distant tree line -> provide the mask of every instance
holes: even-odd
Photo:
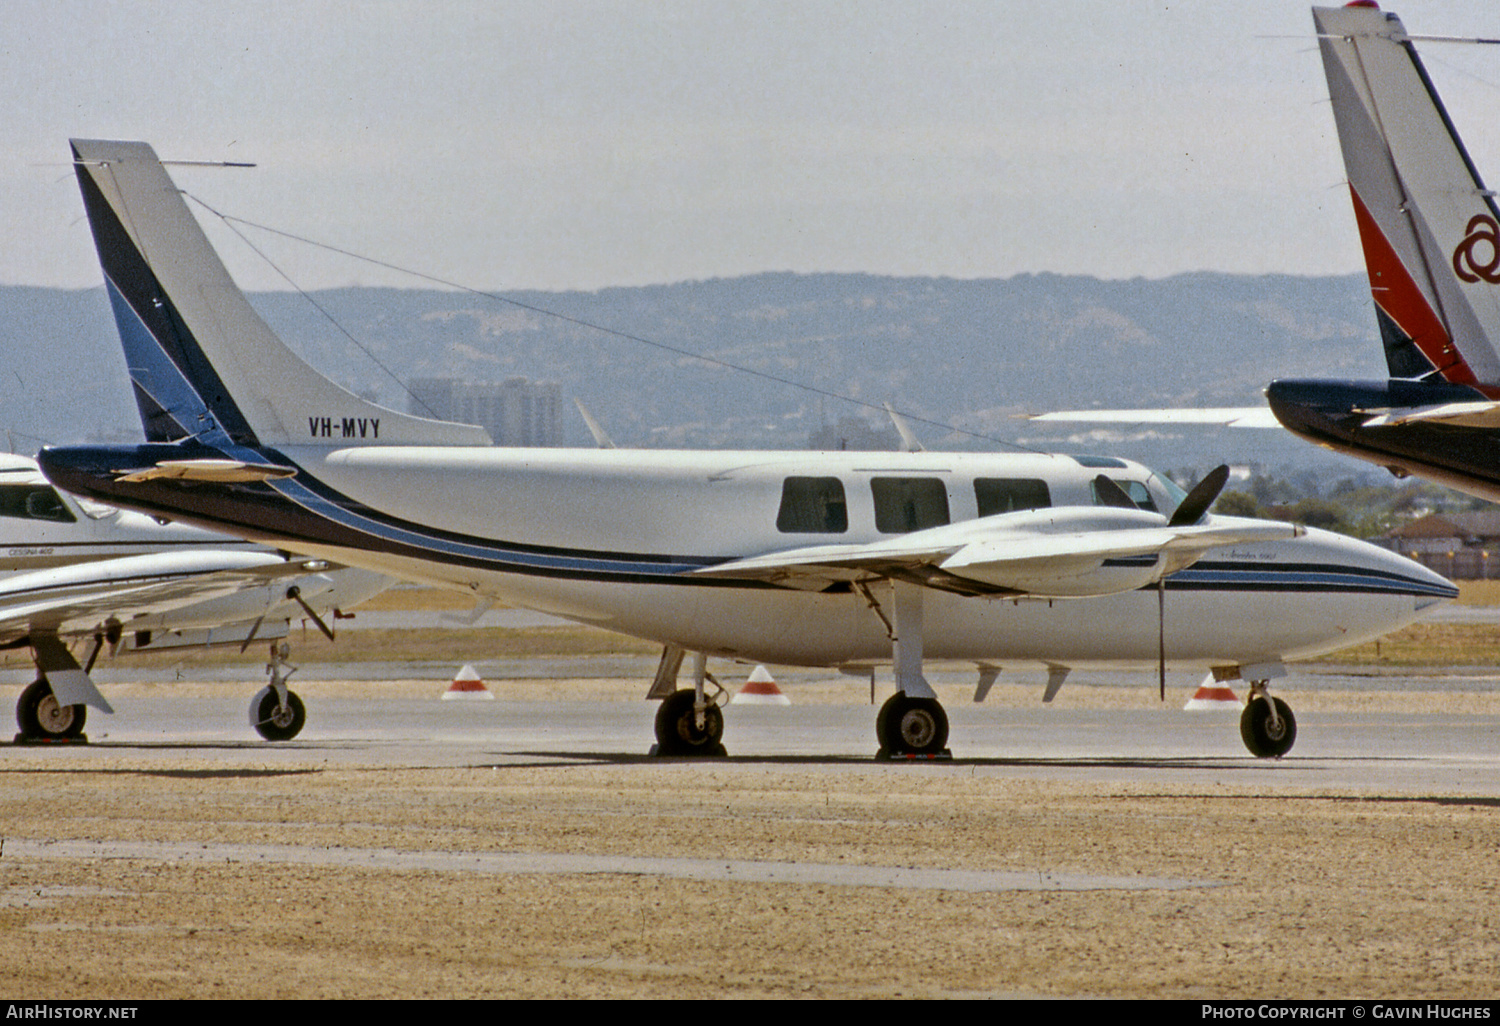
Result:
[[[1342,477],[1327,483],[1327,476],[1309,472],[1280,477],[1258,472],[1241,482],[1232,482],[1213,507],[1215,513],[1290,521],[1363,538],[1379,537],[1402,525],[1432,513],[1484,509],[1487,502],[1424,481],[1384,479],[1373,473]]]

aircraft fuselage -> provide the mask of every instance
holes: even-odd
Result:
[[[855,543],[994,511],[995,493],[1035,496],[1042,485],[1052,506],[1094,506],[1089,482],[1103,472],[1166,513],[1179,497],[1144,467],[1122,460],[1015,454],[722,452],[415,447],[216,449],[189,443],[42,453],[48,475],[66,487],[272,543],[296,539],[297,551],[531,608],[712,655],[800,665],[859,665],[890,660],[891,636],[863,593],[846,585],[811,591],[764,582],[696,577],[700,569],[769,551],[836,541]],[[1455,594],[1451,585],[1411,561],[1349,538],[1311,530],[1301,538],[1220,549],[1165,580],[1167,662],[1195,668],[1311,656],[1378,636],[1413,620],[1420,609]],[[1088,599],[978,598],[929,591],[924,648],[931,658],[1084,665],[1155,665],[1159,653],[1155,587]],[[223,457],[299,468],[293,478],[236,485],[230,502],[219,489],[170,478],[118,485],[119,472],[171,459]],[[816,509],[795,508],[805,492]],[[830,505],[817,482],[839,495]],[[888,582],[873,597],[890,596]]]
[[[1500,501],[1500,436],[1494,429],[1420,421],[1371,427],[1368,422],[1380,411],[1468,402],[1484,397],[1475,390],[1461,385],[1397,380],[1385,381],[1277,380],[1268,387],[1265,395],[1275,416],[1288,430],[1322,447],[1380,465],[1401,476],[1420,476],[1490,501]]]

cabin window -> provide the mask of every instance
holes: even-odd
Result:
[[[790,477],[784,480],[780,509],[777,520],[778,530],[784,533],[842,533],[848,530],[847,506],[842,480],[830,477]]]
[[[54,490],[44,485],[0,485],[0,516],[21,519],[68,523],[77,520]]]
[[[1159,512],[1157,505],[1145,483],[1138,481],[1110,478],[1122,490],[1139,509],[1154,512]],[[1109,505],[1099,497],[1097,486],[1091,483],[1091,491],[1095,505]]]
[[[935,478],[877,478],[871,478],[877,530],[883,533],[905,533],[948,524],[950,519],[945,481]]]
[[[1050,492],[1046,481],[1038,479],[975,479],[974,487],[978,513],[980,517],[1023,510],[1046,508],[1051,506]]]

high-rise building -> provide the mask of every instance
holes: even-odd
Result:
[[[524,377],[511,377],[501,383],[467,382],[452,378],[416,378],[407,384],[411,398],[407,409],[415,415],[484,426],[497,446],[561,446],[561,388],[558,382],[532,382]]]

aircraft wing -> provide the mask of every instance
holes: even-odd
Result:
[[[1470,401],[1445,403],[1412,407],[1381,409],[1371,409],[1359,411],[1373,415],[1364,423],[1363,427],[1387,427],[1419,422],[1445,424],[1460,427],[1491,429],[1500,428],[1500,402],[1486,401]]]
[[[1282,428],[1268,406],[1232,408],[1105,410],[1058,411],[1039,414],[1026,414],[1024,420],[1046,422],[1192,424],[1244,428]]]
[[[0,580],[0,642],[17,640],[36,634],[82,634],[116,627],[129,631],[132,619],[167,612],[309,572],[309,564],[302,560],[289,560],[273,552],[219,550],[149,554],[21,573]]]
[[[825,545],[784,550],[732,561],[696,571],[697,575],[763,581],[804,589],[820,589],[839,582],[859,582],[885,578],[913,581],[933,588],[968,595],[1026,594],[1041,597],[1084,597],[1134,590],[1191,564],[1212,548],[1296,537],[1301,527],[1217,516],[1206,523],[1176,526],[1157,514],[1134,510],[1082,508],[1009,513],[912,533],[894,539],[867,544]]]

